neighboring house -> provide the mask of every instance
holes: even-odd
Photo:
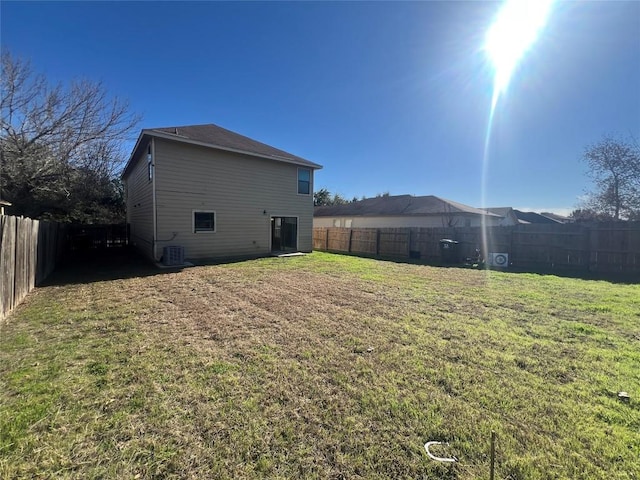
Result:
[[[458,227],[481,226],[483,221],[489,226],[498,226],[503,224],[503,217],[496,214],[459,203],[434,196],[422,196],[400,195],[398,196],[384,196],[366,199],[342,205],[328,206],[319,206],[314,208],[314,227],[379,228],[412,227]]]
[[[515,210],[514,211],[520,223],[525,224],[556,224],[563,223],[559,221],[544,215],[539,214],[535,212],[526,212]]]
[[[504,225],[527,224],[552,224],[565,223],[551,216],[552,214],[539,214],[535,212],[526,212],[515,209],[511,207],[499,207],[497,208],[486,208],[487,211],[501,216],[504,220]]]
[[[486,210],[491,213],[498,215],[502,218],[499,225],[504,226],[516,225],[521,223],[518,218],[515,210],[511,207],[497,207],[493,208],[487,208]]]
[[[262,256],[275,251],[312,251],[313,184],[314,172],[320,165],[214,125],[213,124],[142,130],[122,175],[126,193],[127,221],[130,226],[130,242],[155,262],[161,259],[164,246],[184,247],[184,257],[190,261],[229,257]]]
[[[0,199],[0,215],[4,215],[5,213],[5,207],[9,207],[13,204],[5,200]]]
[[[541,215],[552,219],[555,220],[560,223],[574,223],[574,219],[570,217],[565,216],[550,212],[541,212]]]

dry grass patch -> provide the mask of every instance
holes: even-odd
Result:
[[[498,479],[605,478],[636,479],[640,474],[640,382],[637,326],[640,321],[640,286],[532,275],[436,268],[317,253],[304,257],[259,260],[148,276],[38,289],[15,313],[1,333],[0,477],[113,478],[487,478],[489,431],[498,431]],[[428,460],[422,446],[428,440],[447,440],[460,463],[449,467]],[[633,401],[625,405],[616,399],[617,390],[629,391]]]

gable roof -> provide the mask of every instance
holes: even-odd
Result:
[[[314,208],[314,217],[341,216],[396,216],[431,215],[461,213],[499,217],[492,213],[456,202],[431,195],[427,196],[397,195],[399,196],[384,196],[366,199],[342,205],[320,206]]]
[[[260,142],[213,124],[196,125],[143,129],[140,134],[129,159],[122,173],[123,178],[128,172],[134,160],[141,152],[150,138],[155,137],[222,150],[254,156],[261,158],[304,166],[319,170],[322,166],[300,157]]]

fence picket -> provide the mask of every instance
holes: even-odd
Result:
[[[58,224],[34,220],[27,218],[2,215],[0,219],[0,321],[4,320],[9,313],[15,308],[34,287],[44,281],[53,270],[56,262],[60,258],[66,238],[64,234],[60,234],[63,230]]]

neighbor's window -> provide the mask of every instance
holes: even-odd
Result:
[[[215,212],[213,211],[193,211],[193,229],[194,233],[215,233],[216,229]]]
[[[153,177],[153,173],[152,152],[152,148],[150,143],[148,146],[147,156],[148,170],[148,177],[149,181],[151,181]]]
[[[346,219],[345,222],[345,227],[348,228],[352,228],[352,219]]]
[[[304,168],[298,168],[298,194],[302,194],[309,195],[311,192],[311,170]]]
[[[340,227],[340,219],[334,219],[333,222],[333,226],[336,227]]]

